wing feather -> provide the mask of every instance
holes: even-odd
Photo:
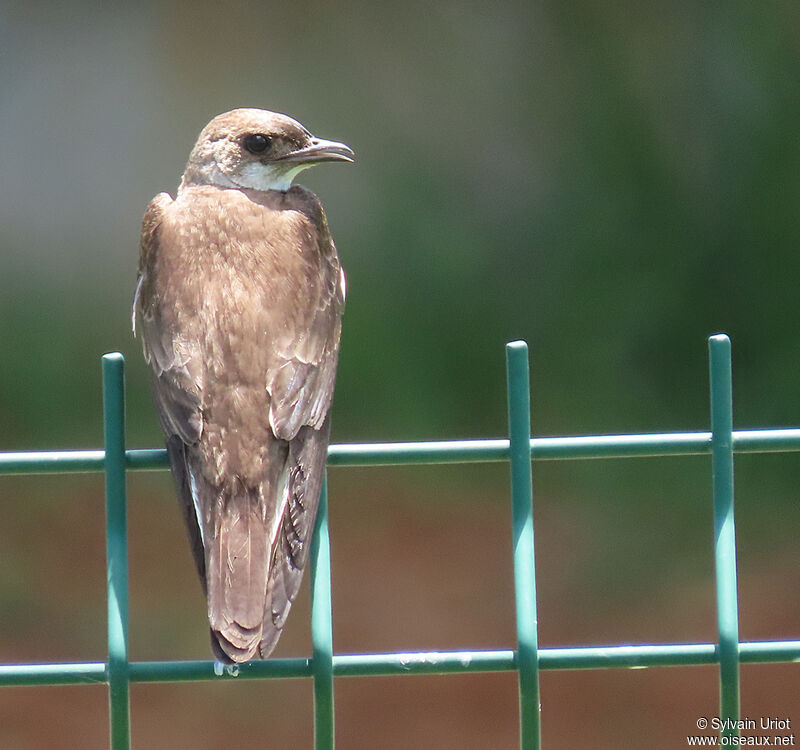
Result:
[[[177,434],[187,445],[199,440],[202,425],[201,402],[200,350],[198,346],[193,346],[187,342],[179,342],[179,331],[173,312],[162,303],[157,268],[156,257],[159,252],[159,232],[165,213],[174,202],[167,193],[161,193],[150,202],[143,219],[139,272],[133,309],[134,331],[141,339],[144,356],[151,369],[151,383],[162,428],[167,436]]]
[[[287,484],[285,509],[282,515],[278,538],[273,548],[267,591],[263,630],[259,651],[263,659],[270,654],[278,641],[291,606],[299,590],[304,569],[307,563],[319,502],[326,461],[330,422],[329,417],[319,430],[305,425],[290,444],[288,460],[289,480]]]

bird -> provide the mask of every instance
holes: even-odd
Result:
[[[307,563],[325,470],[345,296],[345,279],[322,205],[316,194],[292,182],[301,171],[322,162],[353,162],[354,152],[345,144],[314,137],[302,124],[287,115],[256,108],[240,108],[215,116],[202,130],[190,154],[175,197],[163,191],[149,202],[142,221],[139,265],[131,321],[149,367],[151,388],[194,558],[206,599],[212,649],[217,662],[232,665],[269,656],[279,639]]]

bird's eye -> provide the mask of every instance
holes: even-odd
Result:
[[[243,144],[247,151],[254,154],[261,154],[268,150],[273,140],[269,136],[261,134],[251,134],[244,137]]]

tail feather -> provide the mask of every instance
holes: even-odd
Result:
[[[257,655],[257,650],[238,648],[224,637],[219,631],[215,631],[212,627],[210,631],[212,649],[215,656],[216,660],[226,664],[241,663],[248,661]]]
[[[256,653],[261,636],[267,581],[267,563],[270,545],[257,490],[243,488],[239,491],[223,494],[218,502],[217,513],[212,516],[213,532],[206,536],[207,579],[208,589],[208,613],[210,625],[222,648],[234,661],[248,660]]]

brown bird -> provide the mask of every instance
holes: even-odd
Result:
[[[313,193],[291,183],[300,171],[323,161],[353,161],[353,151],[346,145],[313,137],[301,124],[287,116],[258,109],[237,109],[214,118],[202,131],[190,155],[175,199],[162,192],[150,202],[143,219],[139,271],[134,303],[133,325],[151,370],[152,389],[194,556],[207,599],[212,646],[217,659],[228,663],[268,657],[279,638],[308,557],[325,466],[345,292],[344,277],[321,203]]]

